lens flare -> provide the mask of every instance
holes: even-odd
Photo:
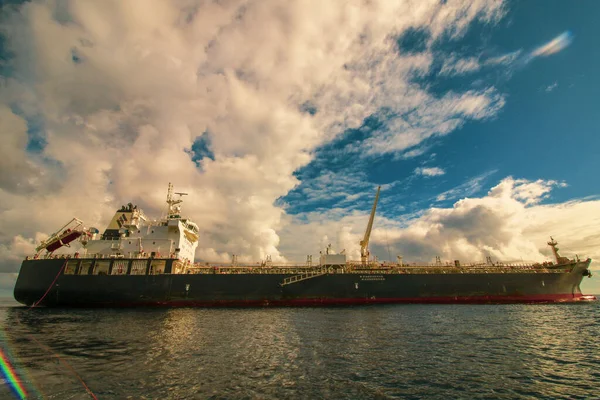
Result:
[[[25,399],[28,394],[16,371],[10,362],[9,358],[6,354],[3,349],[0,349],[0,369],[5,380],[17,398],[21,399]]]

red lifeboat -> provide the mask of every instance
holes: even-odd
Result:
[[[73,218],[70,222],[64,225],[61,229],[54,233],[46,240],[41,243],[35,250],[38,252],[45,250],[51,253],[64,246],[69,246],[70,243],[76,240],[86,233],[85,229],[82,222],[76,218]]]
[[[67,229],[61,234],[56,238],[45,246],[45,248],[48,252],[52,252],[62,247],[67,245],[81,236],[84,233],[81,231],[72,231],[71,229]]]

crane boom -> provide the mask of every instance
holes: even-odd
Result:
[[[371,212],[370,217],[364,236],[363,240],[360,241],[361,251],[361,261],[363,265],[366,265],[368,257],[368,246],[373,223],[380,192],[381,185],[377,190],[373,206]]]

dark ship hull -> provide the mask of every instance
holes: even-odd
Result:
[[[541,267],[482,267],[475,269],[444,267],[419,269],[403,267],[380,268],[338,267],[304,269],[305,275],[264,267],[249,269],[206,268],[200,273],[171,273],[174,260],[165,259],[161,271],[152,271],[152,258],[146,262],[146,270],[132,276],[132,260],[121,260],[118,268],[115,262],[105,261],[107,270],[99,272],[95,269],[96,261],[70,260],[72,267],[66,268],[67,260],[63,259],[24,260],[14,290],[15,300],[29,306],[90,307],[175,306],[298,306],[403,303],[469,303],[570,302],[594,299],[581,293],[580,284],[583,277],[589,274],[588,267],[591,260],[574,261],[567,264]]]

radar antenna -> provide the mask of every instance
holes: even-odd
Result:
[[[547,243],[551,248],[557,264],[561,264],[569,261],[568,258],[560,256],[558,252],[559,248],[557,246],[558,242],[554,240],[554,239],[551,235],[550,239],[552,239]]]
[[[187,195],[187,193],[177,192],[173,192],[173,185],[169,182],[168,188],[167,201],[168,207],[169,205],[168,212],[168,218],[180,218],[181,208],[179,204],[183,202],[182,196]],[[174,195],[178,195],[180,198],[174,198]]]
[[[360,241],[361,251],[361,261],[362,265],[366,265],[369,256],[368,247],[371,232],[374,220],[377,205],[379,197],[380,191],[381,186],[379,186],[377,190],[373,206],[371,212],[370,217],[364,236],[363,240]]]

